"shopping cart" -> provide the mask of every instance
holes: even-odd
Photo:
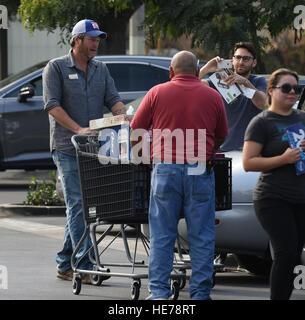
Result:
[[[76,135],[71,138],[76,151],[83,204],[83,212],[85,223],[85,230],[72,255],[73,283],[73,294],[79,294],[81,290],[82,278],[85,274],[90,274],[92,284],[100,285],[105,280],[111,277],[127,277],[132,279],[131,294],[131,299],[136,301],[139,297],[141,284],[141,279],[148,278],[148,272],[135,273],[136,268],[148,268],[144,260],[137,261],[137,252],[138,244],[142,243],[147,256],[149,255],[149,241],[141,231],[141,224],[147,224],[148,218],[150,183],[150,168],[144,164],[137,165],[130,163],[119,163],[118,159],[108,158],[100,154],[100,142],[95,135]],[[128,261],[127,263],[107,263],[104,258],[105,252],[120,235],[122,239]],[[178,299],[180,279],[186,275],[180,272],[174,272],[171,276],[172,300]],[[75,259],[82,244],[89,233],[92,241],[92,246],[81,258]],[[133,255],[131,252],[126,227],[130,225],[135,228],[136,237]],[[87,253],[94,266],[94,270],[82,270],[78,266]],[[111,233],[114,225],[120,225],[120,232],[115,235],[110,244],[105,245],[101,251],[100,246]],[[129,269],[129,273],[119,272],[111,272],[109,267]],[[104,225],[107,229],[101,234],[96,230],[99,225]]]

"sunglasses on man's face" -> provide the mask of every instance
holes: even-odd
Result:
[[[302,90],[302,87],[301,86],[296,84],[297,85],[292,85],[289,83],[285,83],[280,86],[273,86],[273,88],[280,88],[282,92],[286,94],[290,92],[293,89],[295,93],[296,94],[300,94]]]

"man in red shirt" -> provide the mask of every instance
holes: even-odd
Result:
[[[151,155],[154,165],[152,174],[150,208],[149,216],[150,240],[149,281],[151,295],[148,299],[168,299],[171,293],[169,279],[173,264],[173,254],[179,216],[182,209],[187,223],[192,272],[189,288],[191,297],[195,299],[209,299],[213,269],[215,232],[214,228],[215,214],[215,196],[214,175],[213,171],[205,170],[205,163],[223,142],[228,133],[228,126],[223,101],[218,92],[202,84],[198,78],[199,70],[196,57],[189,51],[181,51],[174,56],[171,63],[170,72],[171,81],[154,87],[145,96],[131,123],[133,133],[138,129],[152,130],[152,146]],[[203,170],[196,170],[201,163]]]

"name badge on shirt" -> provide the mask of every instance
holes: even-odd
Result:
[[[74,80],[74,79],[78,79],[78,75],[76,74],[69,74],[69,79]]]

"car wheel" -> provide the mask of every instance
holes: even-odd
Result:
[[[270,256],[265,258],[260,257],[256,256],[235,254],[235,257],[237,261],[239,267],[243,268],[256,275],[265,276],[269,276],[272,264],[272,260]]]

